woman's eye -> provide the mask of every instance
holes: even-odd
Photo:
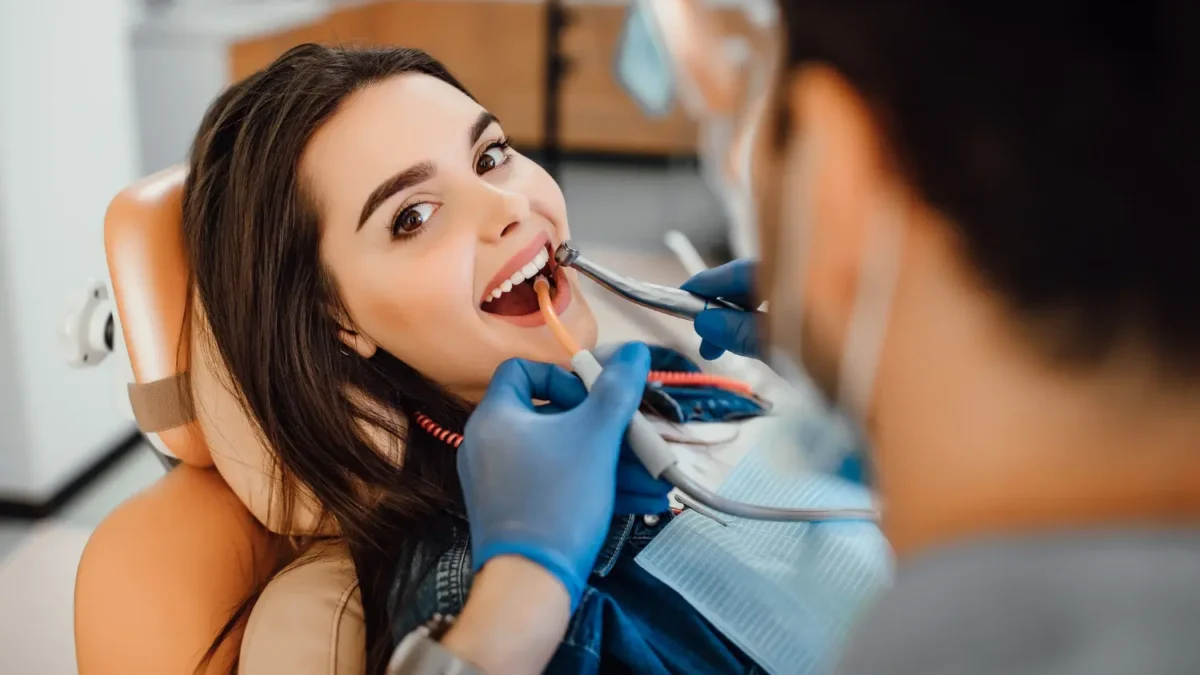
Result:
[[[405,209],[398,214],[392,225],[392,236],[402,236],[406,234],[414,234],[426,223],[436,210],[436,206],[431,203],[419,203]]]
[[[477,163],[477,173],[482,174],[493,170],[507,161],[506,145],[498,143],[488,148],[485,152],[479,159]]]

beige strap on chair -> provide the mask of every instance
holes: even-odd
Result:
[[[186,371],[170,377],[147,383],[132,383],[128,385],[129,398],[138,428],[145,433],[156,433],[184,425],[196,419],[195,411],[191,392],[190,373]]]

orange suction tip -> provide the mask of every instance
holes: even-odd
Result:
[[[534,283],[534,289],[537,296],[540,310],[548,326],[556,338],[572,357],[582,350],[563,325],[554,310],[550,294],[549,284],[544,277],[538,277]]]

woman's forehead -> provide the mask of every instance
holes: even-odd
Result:
[[[368,86],[354,93],[343,102],[338,111],[313,137],[309,148],[315,152],[338,152],[358,154],[370,148],[385,150],[390,153],[421,154],[421,159],[433,159],[427,155],[434,151],[444,152],[467,145],[467,131],[482,111],[481,106],[464,93],[448,83],[434,77],[422,74],[403,74]],[[454,141],[454,148],[446,148],[448,141]]]
[[[465,163],[470,151],[469,131],[484,109],[463,92],[442,80],[423,74],[404,74],[367,86],[347,98],[332,117],[314,134],[304,152],[300,168],[323,202],[333,207],[343,197],[360,202],[380,181],[418,162],[430,162],[437,165]]]

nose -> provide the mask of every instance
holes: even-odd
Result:
[[[531,208],[529,198],[518,192],[507,190],[487,184],[486,188],[489,192],[488,207],[482,225],[481,238],[490,241],[497,241],[517,232],[521,223],[526,222],[529,218]]]

